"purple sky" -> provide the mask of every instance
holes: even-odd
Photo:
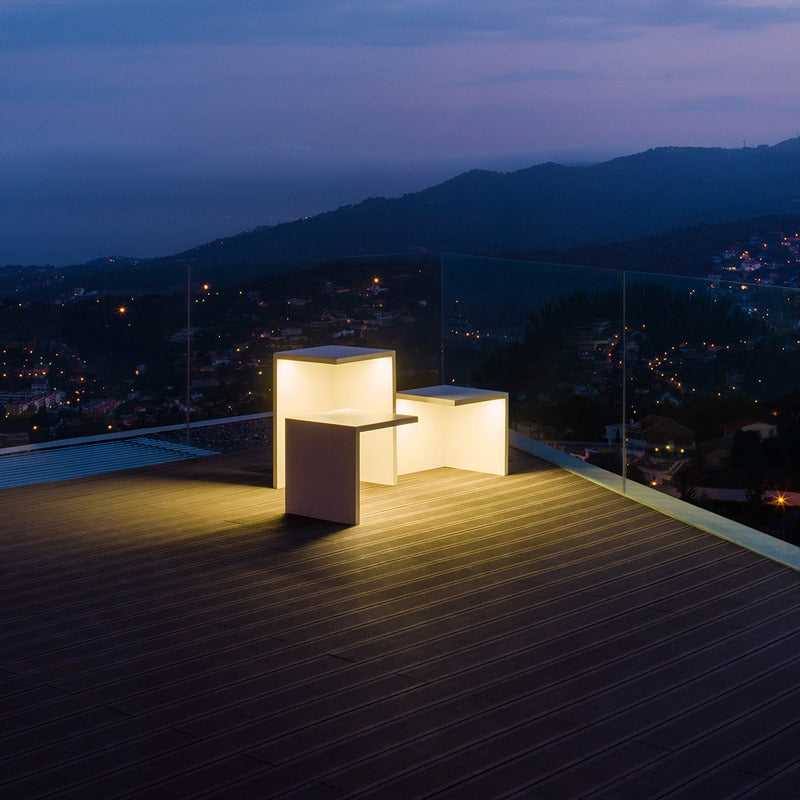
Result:
[[[800,2],[753,0],[373,0],[181,0],[0,0],[0,263],[67,263],[108,255],[164,255],[249,228],[317,213],[373,196],[416,191],[471,168],[515,169],[545,161],[597,160],[663,145],[738,146],[776,143],[800,132]]]

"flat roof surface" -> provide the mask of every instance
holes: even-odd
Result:
[[[56,448],[27,450],[0,455],[0,489],[82,477],[208,455],[210,451],[147,437],[140,437],[78,444]]]
[[[794,798],[800,781],[800,575],[515,450],[508,478],[442,469],[402,476],[398,487],[363,486],[361,526],[349,528],[283,515],[283,491],[271,489],[270,449],[260,449],[70,481],[0,490],[0,795],[4,798],[178,798],[371,797]]]

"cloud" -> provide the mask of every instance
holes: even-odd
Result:
[[[285,44],[409,46],[492,40],[617,40],[632,36],[636,27],[670,27],[701,23],[721,30],[748,29],[800,21],[800,8],[795,4],[783,5],[755,0],[473,0],[456,4],[449,0],[371,0],[366,4],[342,0],[185,0],[177,4],[156,0],[63,0],[59,2],[0,0],[0,48],[33,48],[61,45],[93,44],[110,46],[240,42],[255,44]]]
[[[680,112],[711,113],[736,113],[748,110],[753,107],[753,103],[745,97],[734,95],[718,95],[692,98],[667,104],[666,110]]]
[[[588,72],[566,69],[535,69],[533,70],[523,70],[491,75],[466,83],[467,85],[474,86],[507,85],[513,85],[555,81],[583,80],[589,77]],[[590,77],[596,78],[597,74]]]
[[[639,7],[639,13],[633,17],[638,23],[654,26],[679,26],[693,24],[704,24],[722,30],[757,30],[769,25],[796,23],[800,20],[800,9],[795,5],[778,5],[769,3],[749,2],[738,2],[731,0],[664,0],[660,2],[643,3]]]

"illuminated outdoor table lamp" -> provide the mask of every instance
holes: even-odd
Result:
[[[359,518],[359,480],[391,485],[397,484],[396,426],[416,422],[416,417],[395,414],[395,351],[344,346],[324,346],[276,353],[274,360],[274,378],[275,396],[273,449],[274,487],[286,489],[286,512],[357,525]]]
[[[395,486],[399,474],[446,466],[501,475],[508,474],[508,418],[506,393],[448,385],[420,388],[395,394],[395,351],[347,346],[323,346],[276,353],[274,359],[275,404],[273,446],[274,488],[286,488],[286,512],[348,524],[358,524],[360,512],[360,480]]]

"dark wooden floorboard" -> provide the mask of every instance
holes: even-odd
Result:
[[[749,790],[741,795],[742,800],[771,800],[775,798],[789,798],[797,795],[797,788],[800,783],[800,759],[795,748],[795,756],[791,764],[778,774],[767,780],[759,783]]]
[[[270,452],[252,451],[0,492],[0,798],[130,798],[553,797],[796,797],[800,727],[800,580],[796,573],[515,451],[510,476],[500,477],[442,469],[402,477],[397,487],[362,485],[362,525],[349,527],[284,515],[282,492],[271,489]]]

